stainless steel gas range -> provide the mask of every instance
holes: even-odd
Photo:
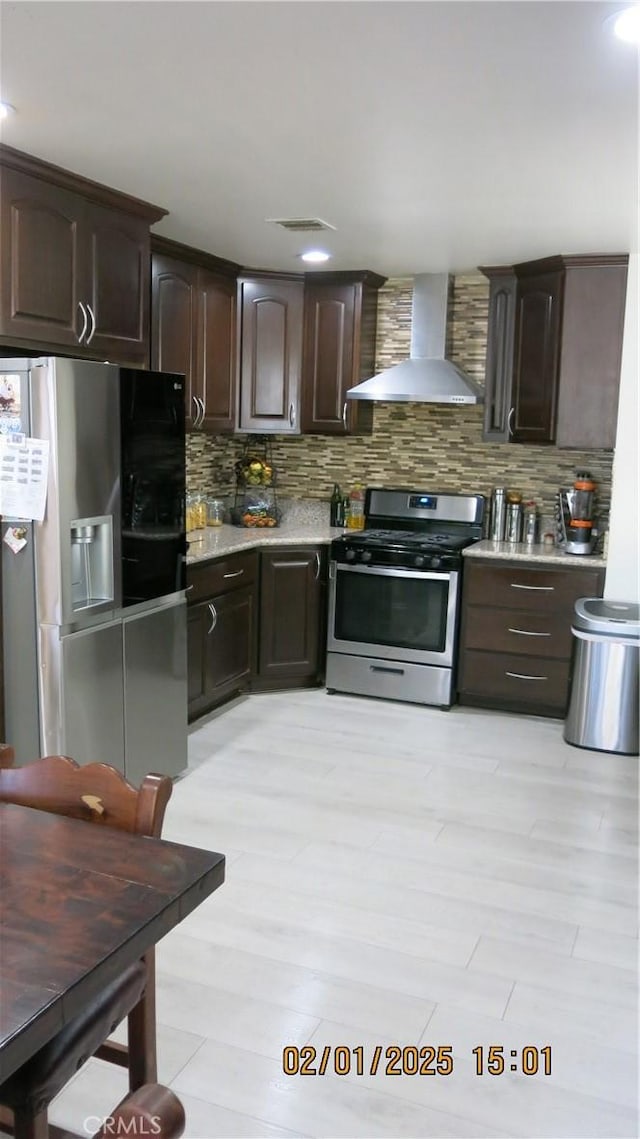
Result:
[[[448,707],[453,702],[463,548],[482,537],[485,502],[483,496],[442,494],[426,490],[368,488],[365,500],[365,530],[346,533],[332,542],[329,575],[328,649],[326,683],[328,690]]]

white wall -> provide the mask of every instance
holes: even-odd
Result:
[[[635,254],[630,256],[626,306],[616,447],[612,475],[612,491],[608,559],[605,586],[605,596],[611,599],[640,602],[640,430],[638,313],[640,301],[639,288],[639,256]]]

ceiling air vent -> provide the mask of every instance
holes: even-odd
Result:
[[[315,232],[335,230],[336,227],[318,218],[268,218],[266,221],[276,224],[289,231],[298,233],[305,232]]]

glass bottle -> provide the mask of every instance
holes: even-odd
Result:
[[[338,483],[334,483],[333,491],[330,500],[330,525],[333,527],[340,527],[344,525],[343,497]]]

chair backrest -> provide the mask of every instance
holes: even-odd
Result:
[[[0,801],[34,808],[152,837],[160,837],[165,812],[173,787],[170,777],[152,773],[146,776],[137,790],[118,770],[104,763],[78,764],[69,757],[57,755],[42,758],[22,767],[14,768],[12,749],[6,745],[0,745]]]

